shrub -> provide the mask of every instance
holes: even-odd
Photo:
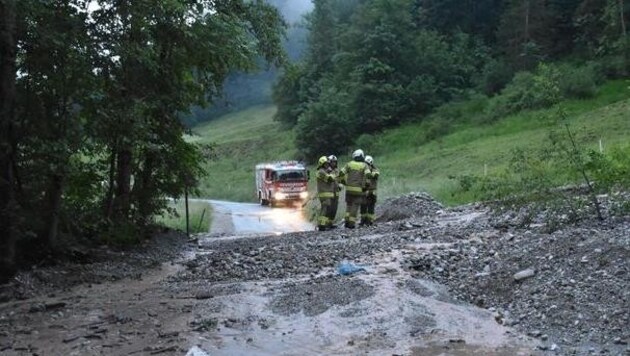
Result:
[[[504,61],[495,61],[497,60],[489,62],[485,65],[480,79],[479,90],[487,95],[493,95],[499,92],[506,87],[507,84],[511,81],[514,76],[514,70]]]
[[[535,72],[518,72],[511,81],[501,92],[501,94],[496,96],[491,99],[486,109],[484,121],[489,122],[519,111],[543,108],[548,107],[554,104],[559,100],[558,83],[561,74],[557,67],[553,65],[541,64]]]
[[[604,77],[599,68],[594,64],[590,64],[579,66],[575,66],[568,64],[563,64],[558,67],[560,74],[559,81],[560,93],[567,98],[574,98],[583,99],[595,96],[598,84],[602,84]]]

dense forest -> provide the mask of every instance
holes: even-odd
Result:
[[[288,67],[274,89],[273,96],[278,108],[276,119],[297,130],[296,143],[304,158],[312,159],[323,152],[343,153],[352,142],[367,143],[373,133],[409,120],[425,120],[435,115],[436,109],[449,102],[481,97],[485,107],[484,121],[489,121],[518,110],[541,107],[553,104],[547,100],[542,78],[555,77],[565,97],[583,97],[592,95],[594,86],[606,78],[627,77],[630,67],[630,42],[627,35],[627,23],[630,16],[630,3],[626,0],[314,0],[314,9],[307,18],[309,33],[307,50],[303,60]],[[444,128],[449,123],[436,120],[436,132]]]
[[[204,149],[184,141],[180,114],[217,96],[229,73],[256,69],[262,60],[279,67],[285,60],[282,44],[285,22],[276,8],[263,1],[229,0],[132,0],[51,0],[0,0],[0,281],[5,281],[26,258],[41,263],[52,250],[57,257],[70,252],[63,247],[77,239],[98,242],[113,242],[141,237],[154,214],[164,209],[167,197],[177,197],[194,184],[201,171]]]

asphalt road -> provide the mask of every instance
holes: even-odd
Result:
[[[290,232],[310,231],[315,229],[314,225],[309,222],[304,214],[303,210],[298,208],[284,207],[273,208],[261,206],[253,203],[242,203],[212,200],[206,200],[213,206],[213,217],[211,233],[222,234],[236,234],[240,235],[249,234],[280,234]]]

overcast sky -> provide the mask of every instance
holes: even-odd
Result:
[[[271,2],[279,5],[277,5],[287,21],[291,24],[299,22],[304,14],[312,10],[313,6],[311,0],[276,0]]]

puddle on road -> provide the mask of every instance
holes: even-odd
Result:
[[[318,277],[259,282],[240,283],[241,293],[214,298],[223,306],[220,311],[202,316],[206,318],[214,318],[218,323],[218,331],[199,335],[196,339],[190,339],[191,345],[197,345],[211,355],[233,355],[237,354],[274,355],[367,354],[458,355],[530,355],[535,344],[528,338],[516,336],[512,331],[496,323],[489,311],[453,301],[443,287],[428,281],[413,279],[399,265],[401,251],[395,251],[375,261],[367,274],[348,276],[331,275],[331,270]]]

